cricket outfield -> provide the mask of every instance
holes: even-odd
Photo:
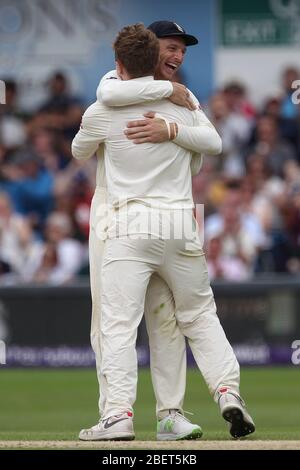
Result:
[[[155,402],[148,368],[139,370],[138,396],[135,408],[135,424],[136,440],[128,443],[122,442],[80,442],[77,438],[79,430],[84,427],[89,427],[97,422],[97,385],[95,371],[90,369],[0,369],[0,394],[1,412],[0,449],[22,449],[26,448],[41,449],[199,449],[300,449],[300,412],[299,401],[300,391],[299,366],[280,368],[243,368],[241,372],[241,392],[256,423],[257,431],[250,438],[240,441],[231,441],[225,421],[220,417],[217,407],[212,400],[197,369],[188,369],[185,410],[193,412],[192,421],[201,425],[204,433],[200,441],[184,441],[171,443],[156,442]]]

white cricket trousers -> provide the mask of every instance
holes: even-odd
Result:
[[[182,412],[186,383],[186,349],[185,338],[177,324],[175,314],[175,307],[173,295],[165,281],[155,273],[151,278],[147,289],[144,309],[146,325],[149,338],[150,354],[150,366],[153,386],[156,399],[156,410],[158,417],[162,418],[169,413],[169,409],[178,409]],[[103,418],[107,395],[107,381],[101,366],[101,330],[102,326],[101,313],[101,272],[104,248],[106,241],[100,238],[106,223],[106,216],[104,206],[106,202],[106,188],[97,187],[91,204],[89,246],[90,279],[92,302],[91,337],[91,344],[95,354],[97,375],[99,387],[99,413]],[[172,361],[176,356],[176,362]],[[169,366],[173,362],[172,368]]]
[[[200,244],[184,240],[150,240],[122,238],[105,240],[102,271],[102,316],[101,320],[102,372],[106,381],[106,400],[104,412],[104,418],[120,413],[125,410],[131,410],[136,399],[137,371],[136,341],[137,329],[143,314],[146,291],[150,278],[155,271],[167,282],[173,294],[175,302],[175,317],[180,330],[187,337],[196,362],[212,394],[221,386],[226,385],[239,393],[239,365],[216,314],[216,307],[208,276],[205,258]],[[171,374],[176,374],[178,357],[175,350],[174,355],[161,356],[160,361],[165,363]],[[165,337],[169,335],[167,323],[165,324]]]

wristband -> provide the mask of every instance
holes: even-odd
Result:
[[[167,119],[164,119],[165,123],[167,127],[168,133],[168,139],[171,140],[171,131],[170,124]]]
[[[176,137],[178,132],[177,123],[171,123],[164,117],[157,113],[156,112],[155,117],[164,120],[165,123],[168,131],[168,140],[172,140]],[[174,128],[175,125],[175,130]]]
[[[171,133],[170,140],[174,140],[177,137],[178,133],[178,126],[176,122],[172,122],[174,123],[170,123]]]

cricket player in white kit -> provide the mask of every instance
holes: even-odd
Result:
[[[176,321],[173,295],[165,281],[155,273],[149,282],[145,302],[145,315],[150,347],[150,364],[153,386],[157,402],[157,414],[158,420],[164,419],[174,424],[172,428],[172,439],[184,438],[188,439],[196,437],[200,426],[195,426],[182,416],[186,381],[186,349],[185,338],[179,329]],[[95,354],[100,393],[99,406],[100,415],[102,417],[106,399],[106,380],[101,371],[101,353],[100,342],[101,320],[100,295],[101,293],[100,280],[104,242],[96,234],[96,227],[100,222],[105,228],[106,222],[105,213],[96,214],[98,207],[106,204],[106,184],[103,157],[103,146],[99,146],[98,153],[97,185],[91,208],[89,253],[90,261],[90,274],[92,301],[91,341]],[[163,80],[137,82],[133,81],[121,81],[116,72],[112,71],[104,76],[97,91],[98,99],[112,106],[121,106],[146,101],[153,101],[168,97],[173,102],[191,109],[199,109],[199,104],[194,96],[194,103],[183,85]],[[156,31],[157,36],[168,34],[166,38],[160,39],[161,51],[160,60],[155,73],[155,77],[169,79],[182,63],[186,47],[198,43],[194,36],[189,35],[175,23],[162,21],[154,23],[149,28],[160,26]],[[184,125],[179,125],[178,134],[175,140],[177,144],[196,152],[211,151],[211,140],[219,139],[218,135],[209,129],[207,134],[203,128],[210,123],[201,111],[199,115],[199,126],[191,127]],[[135,131],[142,129],[142,141],[145,137],[154,142],[166,141],[170,139],[166,123],[160,119],[148,119],[132,123],[143,128],[131,128],[129,138],[135,138]],[[95,426],[80,433],[80,439],[93,440],[98,439],[98,431]],[[195,155],[191,162],[191,171],[193,175],[199,172],[202,160],[201,155]],[[171,371],[169,364],[176,355],[177,362]],[[106,234],[102,234],[102,239],[106,238]],[[167,24],[168,30],[164,29]]]
[[[143,314],[146,291],[151,275],[155,272],[164,278],[171,288],[175,301],[177,322],[182,332],[188,339],[196,361],[215,399],[219,401],[223,417],[231,422],[231,432],[236,438],[254,431],[254,425],[239,396],[239,369],[238,364],[217,317],[201,245],[194,231],[178,239],[174,235],[175,225],[170,224],[172,234],[169,240],[152,227],[145,232],[145,227],[135,226],[132,233],[129,229],[128,218],[133,217],[137,210],[147,216],[153,210],[157,221],[164,224],[166,217],[173,219],[173,214],[182,213],[185,227],[193,219],[190,164],[192,153],[170,142],[137,146],[124,136],[124,129],[128,120],[137,118],[150,109],[149,105],[134,105],[116,110],[108,108],[100,103],[95,103],[85,113],[81,129],[73,141],[73,153],[76,158],[90,158],[101,142],[105,143],[105,160],[109,202],[114,209],[113,223],[107,229],[108,238],[105,243],[102,273],[101,363],[102,372],[106,379],[106,398],[102,420],[98,426],[98,439],[130,439],[134,437],[132,422],[132,407],[135,400],[136,384],[136,357],[135,350],[136,330]],[[139,25],[122,30],[115,44],[120,74],[125,79],[133,78],[138,82],[149,82],[147,64],[138,76],[133,66],[131,70],[121,45],[124,38],[131,32],[133,40],[132,51],[139,52],[153,39],[145,29]],[[194,126],[199,125],[199,117],[196,111],[191,112],[165,101],[155,104],[155,111],[162,115],[171,130],[172,138],[177,134],[173,121]],[[216,148],[209,148],[208,137],[214,129],[207,125],[203,127],[203,146],[206,153],[217,153]],[[162,439],[173,439],[164,428],[163,421],[158,437]],[[131,240],[130,235],[147,235],[148,239]],[[116,233],[116,224],[122,232],[121,238]],[[195,425],[195,433],[199,438],[201,434]],[[176,356],[171,367],[176,364]]]

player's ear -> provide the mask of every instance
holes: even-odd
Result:
[[[118,76],[122,79],[124,79],[124,71],[125,69],[121,61],[117,59],[116,62],[116,69]]]

